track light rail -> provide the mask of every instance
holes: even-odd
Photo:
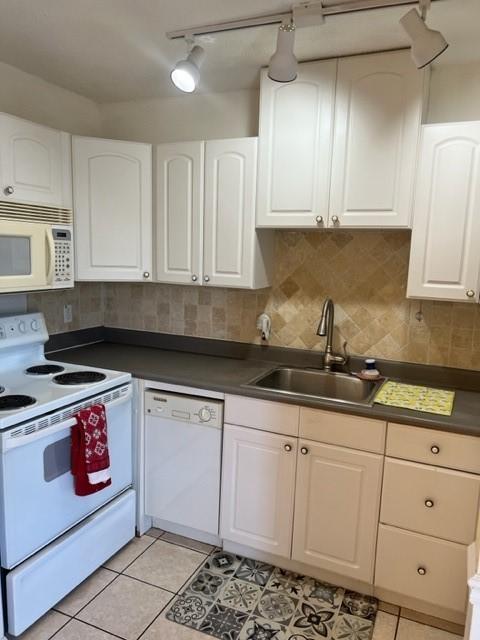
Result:
[[[292,12],[286,12],[282,13],[270,14],[249,18],[241,19],[191,27],[185,29],[167,32],[166,36],[170,39],[177,39],[243,29],[284,23],[291,19]],[[407,5],[413,5],[418,4],[418,0],[355,0],[329,6],[322,6],[323,16],[330,16],[361,11]],[[312,7],[318,7],[318,3],[312,3]]]

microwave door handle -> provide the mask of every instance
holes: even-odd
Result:
[[[52,229],[47,227],[46,232],[46,236],[48,248],[48,259],[47,282],[48,285],[53,285],[54,274],[55,258],[55,248]]]

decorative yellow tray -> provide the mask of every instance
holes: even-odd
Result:
[[[375,403],[430,413],[448,416],[452,414],[455,396],[455,392],[451,391],[401,383],[390,381],[386,381],[381,388],[375,397]]]

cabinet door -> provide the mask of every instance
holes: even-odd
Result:
[[[203,282],[207,284],[222,286],[243,287],[252,286],[255,236],[255,200],[257,157],[257,138],[243,138],[238,139],[211,141],[206,142],[205,167],[204,252]]]
[[[201,284],[202,278],[203,211],[204,183],[204,142],[186,142],[180,143],[158,145],[155,150],[156,196],[155,210],[156,232],[156,280],[162,282]]]
[[[445,300],[478,301],[480,261],[479,243],[480,233],[480,123],[465,122],[450,124],[428,125],[423,128],[419,170],[415,193],[414,222],[413,227],[408,281],[407,296],[414,298],[432,298]]]
[[[329,60],[299,64],[297,79],[293,83],[282,84],[269,80],[266,69],[262,72],[261,83],[257,217],[257,227],[320,227],[327,223],[329,196],[333,122],[333,114],[337,61]],[[317,223],[317,217],[324,219]]]
[[[293,559],[326,570],[363,581],[372,582],[381,490],[383,462],[382,456],[339,447],[315,443],[307,440],[299,440],[293,545]]]
[[[152,260],[152,182],[151,145],[144,144],[91,138],[73,137],[73,160],[77,279],[82,280],[132,281],[151,280]]]
[[[70,135],[59,131],[1,113],[0,118],[0,162],[1,188],[0,199],[69,208],[72,206],[71,179]]]
[[[339,61],[335,116],[335,125],[330,208],[330,226],[365,227],[410,227],[417,149],[420,130],[424,89],[424,73],[418,71],[411,61],[409,51],[402,51],[344,58]]]
[[[248,428],[225,425],[224,431],[221,512],[221,538],[284,557],[290,558],[294,496],[296,457],[296,438],[263,432]]]

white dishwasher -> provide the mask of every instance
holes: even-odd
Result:
[[[153,518],[156,525],[180,533],[179,527],[194,530],[217,536],[219,531],[219,516],[223,405],[221,401],[154,390],[145,390],[145,513]]]

